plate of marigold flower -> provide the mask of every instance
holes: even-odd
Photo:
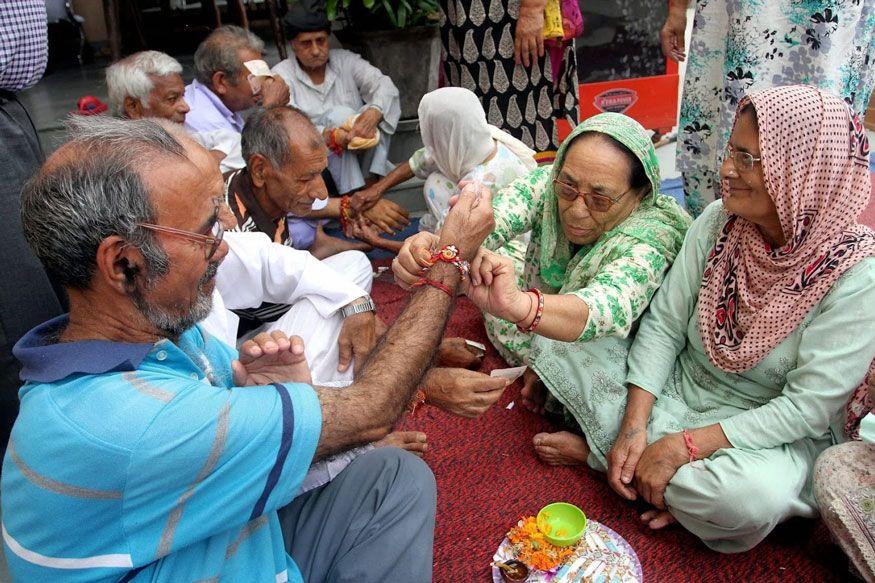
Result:
[[[591,520],[587,522],[585,534],[576,545],[564,547],[554,546],[546,540],[545,533],[539,528],[536,516],[524,516],[510,530],[493,556],[492,574],[494,583],[504,583],[501,572],[495,563],[505,563],[510,560],[518,560],[530,568],[526,583],[637,583],[644,580],[641,565],[634,550],[624,539],[610,528]]]

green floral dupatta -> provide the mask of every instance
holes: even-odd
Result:
[[[586,418],[596,418],[605,411],[598,403],[625,393],[626,358],[636,325],[680,249],[691,219],[673,198],[659,193],[660,178],[656,154],[648,134],[637,122],[621,114],[606,113],[591,118],[578,126],[560,148],[553,170],[553,178],[559,174],[570,143],[583,132],[598,132],[610,136],[628,148],[641,162],[651,185],[651,190],[627,219],[592,244],[581,249],[572,256],[572,246],[565,237],[559,221],[556,197],[551,188],[545,190],[540,255],[540,277],[545,284],[560,289],[560,293],[574,293],[586,301],[590,308],[590,321],[578,342],[568,343],[537,336],[533,339],[528,361],[551,392],[546,405],[550,411],[565,413],[566,421],[589,427],[601,425],[586,423]],[[597,293],[588,293],[599,283],[604,284],[607,279],[622,291],[604,299]],[[633,266],[643,262],[651,265],[647,281],[642,281],[644,274]],[[595,326],[596,314],[611,325]],[[588,436],[604,442],[611,441],[612,436]],[[595,402],[583,397],[596,395]],[[618,267],[625,262],[634,267]]]
[[[572,246],[566,238],[559,221],[557,200],[551,185],[544,193],[540,256],[540,277],[544,283],[556,289],[571,290],[584,288],[588,280],[599,271],[601,261],[614,255],[610,250],[618,241],[617,234],[623,234],[651,245],[661,253],[670,254],[672,259],[679,249],[690,222],[689,216],[672,197],[659,193],[660,179],[658,160],[649,135],[639,123],[627,116],[615,113],[602,113],[588,119],[576,127],[559,148],[552,172],[551,181],[557,177],[562,168],[569,146],[583,132],[597,132],[610,136],[628,148],[640,161],[651,184],[651,191],[644,197],[639,206],[626,220],[604,235],[594,244],[581,249],[572,257]]]

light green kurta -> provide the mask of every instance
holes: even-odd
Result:
[[[599,242],[612,238],[614,245],[595,244],[577,253],[568,264],[567,271],[571,273],[588,253],[592,272],[588,272],[560,287],[549,286],[541,277],[541,239],[545,192],[551,187],[552,166],[543,166],[518,179],[498,193],[494,201],[495,228],[483,246],[513,258],[521,289],[536,287],[545,293],[575,295],[586,303],[589,309],[589,318],[577,342],[587,342],[610,335],[627,336],[660,284],[677,249],[677,244],[672,242],[675,237],[680,241],[680,236],[666,225],[661,236],[655,226],[652,236],[663,239],[661,247],[672,250],[670,254],[623,232],[624,222],[603,235]],[[484,312],[486,329],[491,341],[505,360],[514,365],[527,363],[532,342],[542,338],[532,333],[520,332],[513,324]],[[527,248],[513,238],[526,233],[532,234]],[[643,205],[629,216],[628,222],[648,211]],[[658,197],[669,198],[658,193]]]
[[[561,359],[552,359],[551,370],[535,369],[553,393],[577,417],[592,451],[588,464],[603,472],[625,410],[626,383],[637,385],[657,396],[648,427],[648,443],[679,430],[720,423],[733,448],[721,450],[705,460],[681,467],[666,489],[666,501],[675,518],[712,548],[724,552],[740,552],[754,547],[780,522],[792,516],[815,516],[817,512],[810,485],[811,470],[819,452],[842,438],[844,404],[862,380],[875,354],[875,258],[866,259],[847,271],[797,329],[752,369],[740,374],[725,373],[712,365],[706,356],[698,329],[697,303],[702,274],[708,254],[726,218],[720,201],[711,204],[688,231],[683,247],[642,322],[625,360],[623,344],[596,343],[576,345],[568,349],[592,352],[586,355],[592,365],[581,370],[561,370]]]

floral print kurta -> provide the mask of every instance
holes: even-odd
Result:
[[[548,285],[541,278],[541,249],[545,195],[550,186],[552,167],[544,166],[515,181],[508,187],[500,191],[494,200],[495,229],[485,242],[484,246],[514,259],[521,289],[537,288],[547,294],[569,294],[577,296],[587,304],[590,313],[587,323],[577,342],[587,342],[609,335],[627,336],[660,284],[679,246],[673,240],[683,235],[666,227],[662,248],[674,250],[667,255],[655,246],[620,231],[625,224],[638,218],[637,214],[647,212],[643,205],[612,231],[607,232],[594,244],[578,250],[565,269],[568,277],[560,288]],[[511,323],[486,313],[484,317],[488,335],[500,354],[512,365],[526,364],[534,334],[521,332]],[[532,234],[527,249],[512,239],[524,233]],[[659,227],[652,224],[649,235],[662,236]]]
[[[866,0],[697,0],[680,114],[677,165],[683,174],[687,208],[696,216],[719,194],[719,167],[739,99],[751,90],[798,83],[813,85],[843,97],[857,113],[864,113],[871,94],[875,77],[875,2]]]

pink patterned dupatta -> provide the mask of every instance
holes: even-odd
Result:
[[[868,164],[869,148],[863,125],[840,98],[811,87],[798,85],[755,91],[739,103],[738,111],[751,102],[757,114],[762,165],[766,187],[776,206],[787,244],[775,250],[766,244],[756,225],[738,216],[730,216],[711,252],[703,276],[698,315],[700,332],[709,360],[721,370],[738,373],[751,369],[796,329],[815,305],[819,303],[845,271],[866,257],[875,255],[875,233],[855,220],[868,204],[871,188]],[[860,418],[870,410],[866,382],[874,377],[875,363],[849,403],[847,431],[855,434]]]

